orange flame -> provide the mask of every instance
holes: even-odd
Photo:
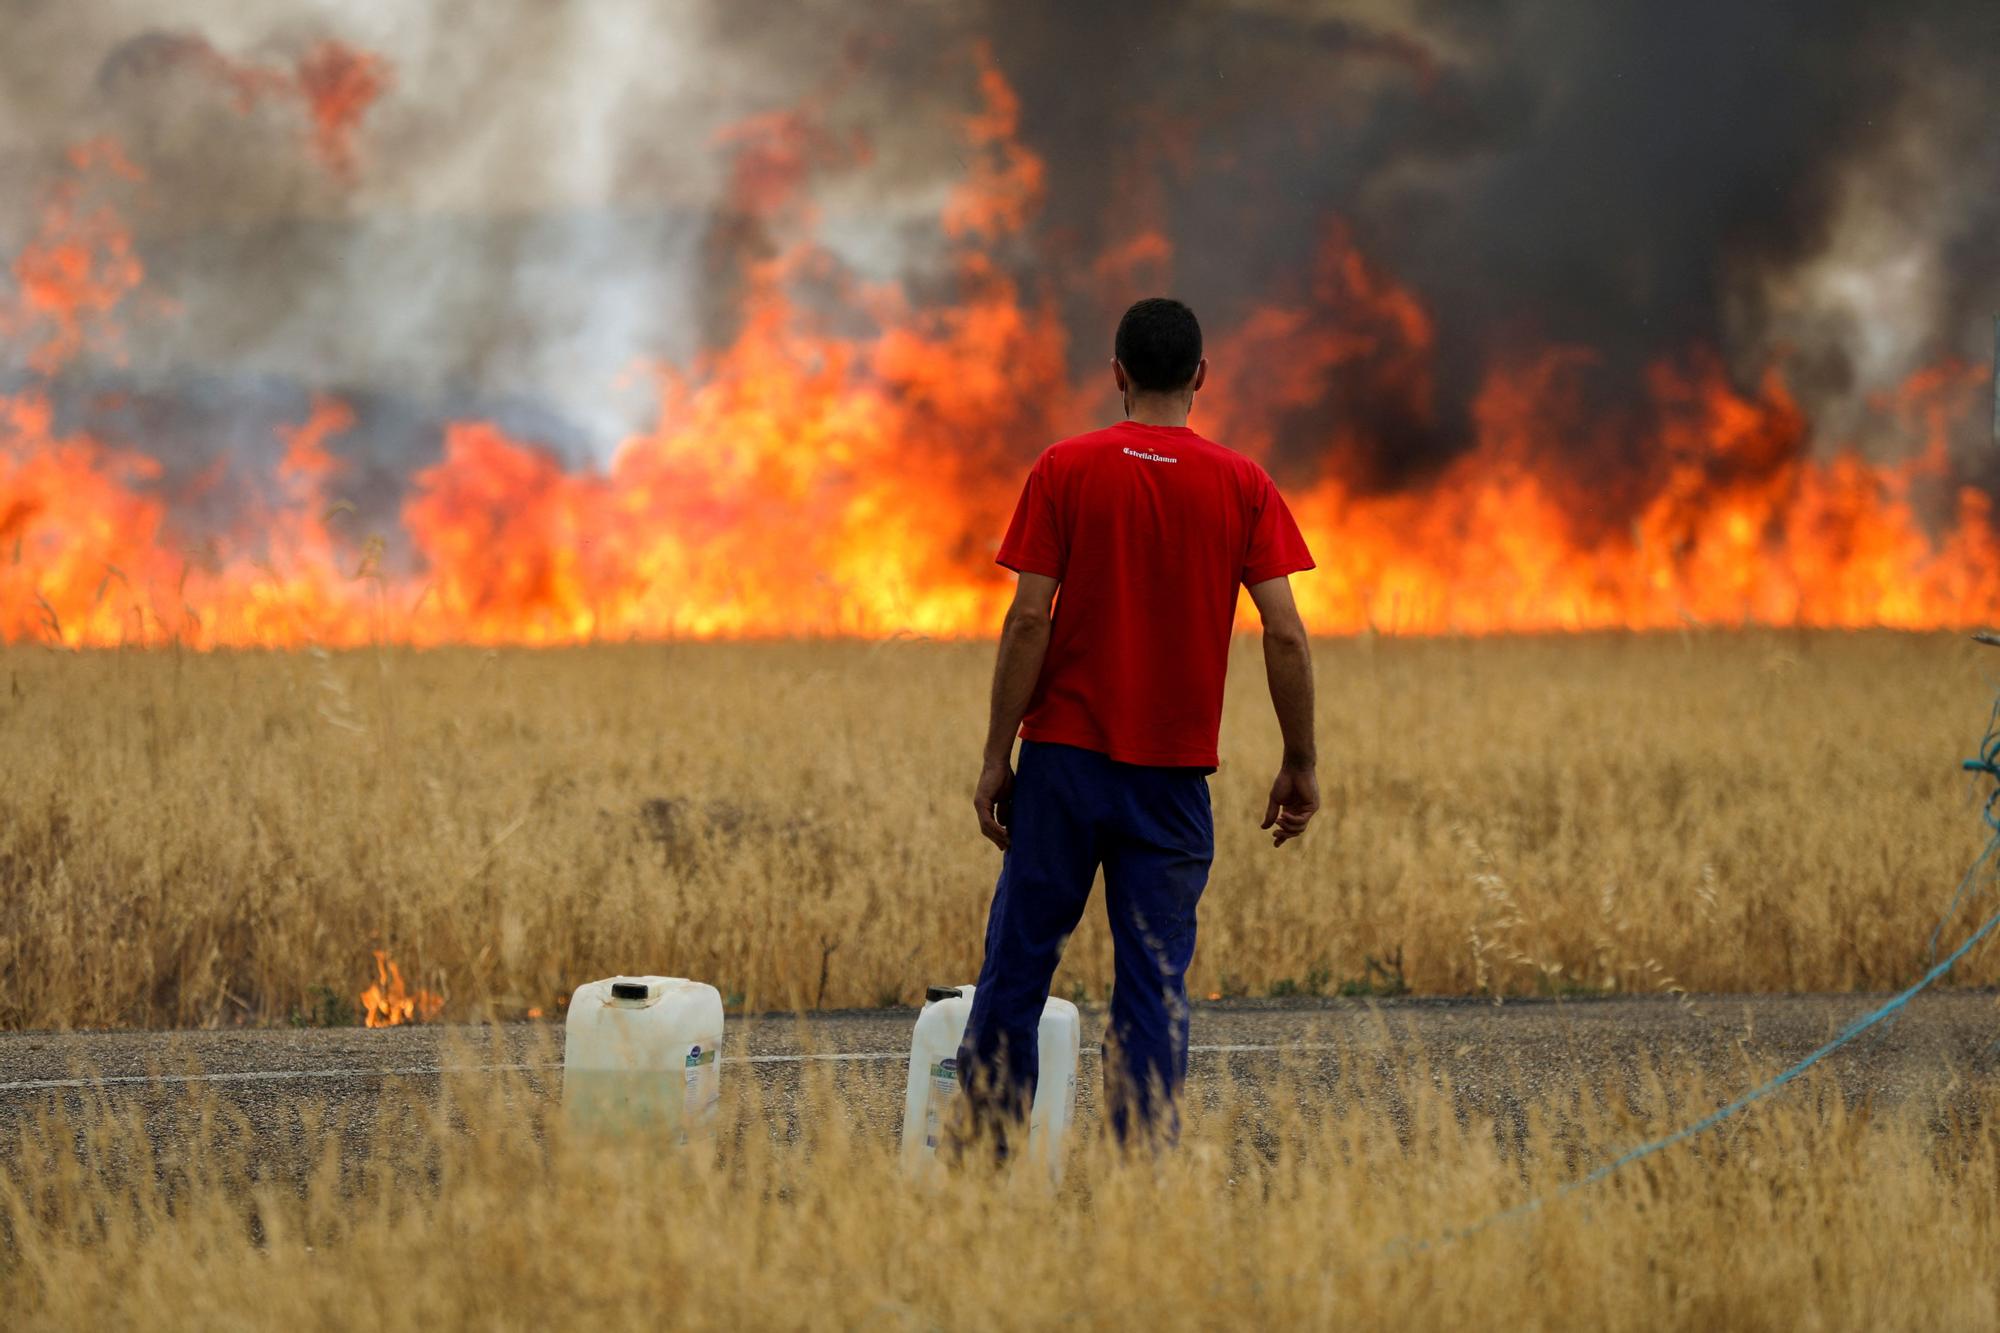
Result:
[[[263,101],[294,102],[307,114],[311,146],[327,171],[343,182],[354,179],[358,162],[354,139],[363,118],[389,88],[392,75],[386,58],[331,39],[317,40],[289,65],[246,62],[228,56],[201,37],[191,33],[154,33],[121,56],[120,67],[144,75],[172,68],[190,68],[227,91],[235,110],[246,115]]]
[[[602,468],[575,468],[484,421],[451,424],[440,460],[415,476],[394,535],[357,532],[331,445],[354,421],[345,405],[324,399],[285,436],[275,495],[220,533],[179,532],[155,460],[58,431],[46,387],[0,395],[0,638],[64,644],[565,643],[599,638],[990,633],[1008,591],[990,559],[1028,460],[1043,443],[1101,420],[1101,386],[1077,384],[1055,298],[1024,286],[994,259],[1034,217],[1045,184],[1042,161],[1015,139],[1018,103],[996,65],[979,53],[980,109],[961,124],[968,174],[939,217],[955,266],[954,296],[920,305],[898,284],[856,282],[807,238],[753,247],[744,264],[739,331],[691,366],[657,371],[658,415]],[[1380,477],[1377,432],[1435,428],[1434,319],[1417,298],[1333,225],[1306,283],[1211,336],[1215,386],[1200,397],[1196,426],[1278,470],[1321,566],[1296,582],[1309,622],[1319,631],[1484,632],[1725,624],[1946,626],[2000,619],[2000,541],[1985,491],[1955,484],[1946,441],[1980,400],[1984,371],[1950,361],[1923,370],[1873,404],[1871,436],[1817,457],[1809,419],[1777,365],[1745,389],[1709,350],[1687,348],[1654,364],[1639,400],[1607,414],[1589,391],[1601,362],[1588,347],[1522,348],[1489,367],[1470,407],[1468,448],[1426,476]],[[135,174],[111,145],[81,153],[13,268],[16,296],[0,306],[0,331],[21,338],[42,375],[116,337],[108,318],[144,277],[121,222],[91,191]],[[764,237],[810,237],[809,174],[864,158],[866,146],[822,127],[811,107],[748,121],[717,140],[736,156],[731,205],[777,226]],[[377,67],[331,51],[314,65],[335,143],[381,86]],[[1149,232],[1079,273],[1106,286],[1171,270],[1172,243]],[[1329,385],[1358,409],[1298,440],[1299,415],[1327,401]]]
[[[109,323],[109,314],[143,281],[144,272],[123,222],[107,203],[91,199],[84,186],[89,175],[98,171],[130,180],[139,174],[115,143],[101,139],[75,147],[69,157],[77,176],[58,183],[44,198],[38,232],[15,258],[10,268],[19,294],[17,308],[0,321],[0,331],[39,338],[26,357],[30,370],[49,376],[78,355],[95,336],[106,350],[116,355],[116,328]]]
[[[320,158],[335,176],[350,180],[356,173],[357,162],[354,138],[362,119],[390,85],[388,64],[381,56],[358,50],[334,40],[322,40],[311,47],[295,64],[294,83],[311,119],[313,142]]]
[[[422,989],[408,991],[399,967],[384,950],[374,950],[378,979],[358,996],[367,1028],[390,1027],[433,1020],[443,1010],[443,997]]]

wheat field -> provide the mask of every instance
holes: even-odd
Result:
[[[1254,1087],[1220,1085],[1193,1106],[1179,1153],[1122,1161],[1099,1135],[1079,1136],[1060,1192],[1033,1170],[931,1190],[897,1187],[896,1149],[865,1092],[822,1065],[800,1099],[779,1105],[744,1071],[726,1078],[720,1141],[691,1149],[573,1136],[532,1075],[448,1079],[440,1092],[393,1089],[342,1119],[307,1103],[277,1137],[255,1137],[228,1105],[194,1094],[155,1109],[152,1135],[129,1102],[55,1106],[8,1132],[0,1170],[0,1300],[12,1327],[542,1328],[580,1325],[739,1328],[1220,1328],[1225,1327],[1976,1328],[2000,1321],[2000,1281],[1989,1260],[2000,1240],[2000,1094],[1988,1083],[1886,1109],[1845,1101],[1830,1083],[1805,1083],[1718,1130],[1565,1195],[1561,1188],[1623,1147],[1716,1103],[1718,1090],[1672,1075],[1560,1084],[1519,1118],[1468,1114],[1436,1074],[1350,1058],[1336,1098],[1282,1074]]]
[[[383,949],[449,1020],[555,1016],[572,985],[613,972],[663,972],[711,980],[739,1008],[874,1006],[918,1000],[924,984],[972,977],[998,854],[977,836],[970,805],[992,648],[987,644],[890,641],[587,646],[563,650],[375,649],[338,653],[0,650],[0,1028],[347,1023]],[[1274,851],[1255,826],[1279,749],[1252,638],[1236,645],[1215,796],[1219,847],[1190,984],[1202,995],[1383,992],[1510,994],[1881,989],[1912,978],[1947,893],[1984,840],[1974,788],[1956,762],[1974,750],[1991,700],[1988,655],[1959,636],[1749,631],[1469,640],[1346,639],[1317,644],[1322,787],[1332,809],[1302,843]],[[1101,1000],[1111,974],[1108,932],[1094,913],[1069,948],[1057,992]],[[2000,967],[1976,954],[1955,982],[1994,981]]]

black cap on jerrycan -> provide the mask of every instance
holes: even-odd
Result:
[[[644,999],[648,997],[648,986],[645,982],[625,981],[614,981],[611,987],[611,996],[615,999]]]
[[[962,993],[960,987],[931,985],[926,988],[926,1003],[935,1002],[950,998],[959,998]]]

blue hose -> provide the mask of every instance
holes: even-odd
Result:
[[[1936,960],[1936,948],[1942,933],[2000,848],[2000,697],[1996,699],[1977,758],[1963,761],[1964,770],[1984,774],[1995,782],[1981,814],[1992,836],[1961,879],[1931,937],[1927,956],[1933,963],[1922,977],[1876,1009],[1850,1023],[1838,1035],[1790,1067],[1709,1114],[1666,1135],[1638,1145],[1562,1187],[1428,1241],[1391,1243],[1390,1249],[1415,1253],[1465,1238],[1499,1224],[1528,1216],[1542,1207],[1606,1179],[1623,1168],[1715,1128],[1752,1105],[1784,1088],[1816,1065],[1872,1029],[1896,1016],[1911,1000],[1949,972],[1955,964],[2000,927],[2000,912],[1990,915],[1941,961]]]

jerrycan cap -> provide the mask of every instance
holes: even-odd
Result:
[[[962,993],[960,987],[931,985],[926,988],[926,1002],[935,1002],[947,999],[961,997]]]
[[[647,983],[635,981],[613,981],[610,990],[612,998],[633,1000],[649,998],[650,989]]]

